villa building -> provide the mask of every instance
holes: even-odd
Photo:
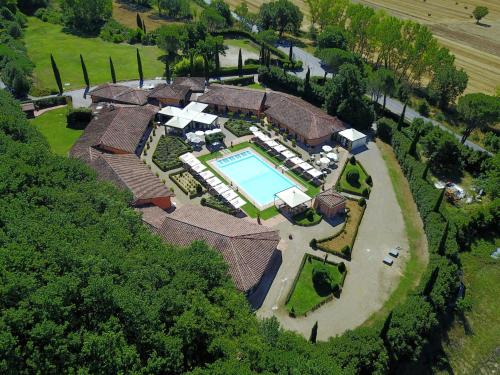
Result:
[[[188,104],[190,97],[192,92],[190,87],[176,84],[170,85],[164,83],[158,85],[153,89],[151,91],[148,96],[148,102],[161,108],[166,106],[170,106],[183,107]]]
[[[330,141],[333,135],[347,128],[344,123],[336,117],[331,116],[320,109],[305,101],[297,97],[279,92],[272,91],[267,93],[265,104],[266,108],[264,112],[270,122],[286,130],[300,142],[310,146],[316,146]]]
[[[315,198],[313,205],[316,211],[324,215],[325,217],[330,219],[339,214],[343,214],[345,212],[346,202],[346,198],[342,195],[333,189],[329,189],[317,195]]]
[[[189,246],[194,239],[204,241],[209,245],[219,251],[229,266],[229,272],[238,290],[243,291],[248,295],[253,293],[258,287],[261,280],[266,272],[271,269],[274,263],[279,257],[279,251],[277,247],[280,240],[278,231],[259,225],[251,223],[203,206],[184,206],[176,209],[173,213],[169,214],[157,207],[145,207],[137,209],[143,214],[143,221],[149,226],[167,242],[183,246]]]
[[[217,112],[239,112],[260,116],[264,108],[264,103],[266,99],[266,94],[264,91],[245,88],[241,88],[236,86],[222,85],[212,84],[209,90],[198,98],[197,101],[208,105]]]
[[[105,102],[118,104],[135,105],[143,106],[148,102],[148,93],[144,90],[132,88],[126,86],[115,84],[104,84],[97,87],[89,92],[93,103]]]
[[[202,93],[204,92],[206,87],[205,82],[205,78],[201,77],[175,77],[173,81],[173,85],[185,86],[190,88],[193,93]]]

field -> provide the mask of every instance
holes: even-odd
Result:
[[[136,45],[116,44],[103,41],[99,38],[84,38],[61,32],[61,26],[43,22],[36,18],[29,18],[25,40],[29,56],[36,65],[34,72],[35,89],[57,89],[50,61],[50,54],[52,53],[59,69],[65,90],[80,88],[85,86],[79,55],[82,54],[89,74],[91,85],[94,85],[111,81],[109,62],[110,55],[113,60],[118,80],[138,79],[138,75],[136,55],[136,47],[140,50],[145,78],[151,78],[162,75],[164,65],[157,59],[163,54],[157,47]]]
[[[404,19],[411,19],[428,25],[441,44],[449,49],[455,54],[457,66],[462,67],[469,75],[469,84],[466,92],[484,92],[490,94],[494,93],[495,87],[500,86],[500,1],[496,0],[430,0],[423,1],[398,0],[353,0],[353,1],[384,10],[391,14]],[[471,16],[472,11],[476,5],[488,6],[490,14],[481,21],[482,25],[476,25]],[[304,0],[292,0],[305,14],[303,29],[307,29],[310,23],[308,6]],[[247,1],[250,11],[256,11],[265,0],[252,0]],[[240,3],[240,0],[228,0],[232,8]]]
[[[341,284],[342,280],[342,274],[339,270],[338,266],[328,263],[324,264],[322,260],[316,258],[309,255],[304,255],[307,257],[299,273],[299,277],[297,281],[290,297],[286,305],[287,310],[294,313],[297,317],[305,314],[331,295],[332,291],[328,289],[319,289],[314,285],[313,278],[313,269],[316,267],[323,267],[327,270],[330,277],[334,283]]]
[[[466,328],[457,322],[449,332],[448,342],[444,349],[456,374],[491,374],[495,373],[495,364],[497,367],[498,356],[495,351],[499,344],[500,330],[500,316],[498,312],[500,308],[500,269],[499,260],[492,259],[490,255],[500,244],[500,239],[495,241],[480,240],[473,245],[471,251],[460,254],[464,275],[464,282],[466,286],[466,298],[471,300],[472,310],[465,313]]]
[[[51,149],[56,155],[67,156],[70,149],[83,132],[83,130],[76,130],[67,127],[66,115],[67,113],[67,108],[65,107],[49,111],[34,119],[29,120],[44,136],[47,140]]]

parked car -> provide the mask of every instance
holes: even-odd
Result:
[[[392,266],[393,262],[393,259],[390,257],[386,257],[383,259],[383,263],[384,263],[389,266]]]
[[[394,248],[389,251],[389,255],[395,258],[397,258],[399,255],[399,250],[396,248]]]

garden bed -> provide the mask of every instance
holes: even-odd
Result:
[[[183,163],[179,160],[179,156],[183,154],[192,150],[192,148],[181,139],[179,137],[171,136],[162,136],[159,141],[155,151],[153,155],[153,161],[162,171],[166,171],[181,167]]]
[[[347,272],[344,264],[328,261],[310,254],[305,254],[301,266],[285,304],[287,310],[292,317],[307,315],[308,312],[313,311],[340,294],[345,278]],[[328,278],[328,282],[319,282],[317,277],[312,275],[314,272],[320,270],[326,274]]]
[[[339,179],[338,180],[336,187],[337,190],[352,194],[357,195],[363,196],[367,198],[369,196],[371,188],[371,178],[361,164],[355,159],[353,164],[352,159],[349,159],[346,163]]]
[[[173,173],[168,176],[180,189],[182,191],[191,198],[195,197],[202,194],[205,190],[201,184],[187,171],[180,171],[182,172]]]
[[[210,196],[202,198],[201,204],[204,206],[212,208],[225,213],[233,215],[236,211],[224,201],[221,199],[216,197]]]
[[[252,133],[249,129],[253,124],[243,120],[229,119],[224,125],[224,127],[237,137],[243,137],[241,136],[251,135]]]
[[[340,232],[333,236],[322,239],[316,240],[316,247],[320,249],[350,261],[351,259],[352,248],[357,235],[358,229],[362,219],[367,204],[360,205],[360,202],[348,199],[346,203],[346,210],[348,210],[343,228]]]
[[[295,215],[293,219],[294,224],[305,227],[310,226],[316,225],[321,222],[322,218],[323,217],[312,208],[310,208],[305,211]]]

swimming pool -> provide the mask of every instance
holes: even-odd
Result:
[[[266,162],[253,152],[249,150],[248,150],[217,160],[215,164],[217,168],[251,199],[255,203],[262,207],[266,206],[274,201],[274,195],[279,192],[297,185],[286,176]]]

